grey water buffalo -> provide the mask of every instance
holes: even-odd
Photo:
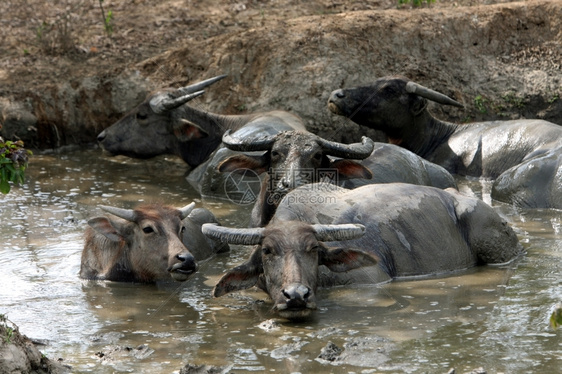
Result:
[[[457,174],[495,179],[510,168],[523,164],[538,154],[562,147],[562,126],[542,120],[523,120],[495,121],[464,124],[454,124],[436,119],[427,110],[427,99],[441,104],[462,107],[460,103],[444,95],[401,77],[385,77],[365,86],[334,90],[328,99],[328,107],[332,112],[349,118],[360,125],[379,130],[385,133],[391,143],[399,145],[434,163],[442,166],[452,173]],[[545,172],[549,182],[556,183],[555,174]],[[559,163],[554,170],[562,171]],[[528,179],[514,183],[529,183]]]
[[[223,161],[218,167],[220,172],[227,172],[251,170],[258,174],[267,172],[267,176],[261,185],[261,189],[252,213],[251,227],[265,226],[271,218],[279,201],[290,191],[305,184],[328,180],[348,188],[354,188],[363,184],[400,182],[435,186],[441,188],[455,187],[454,178],[443,168],[431,163],[408,151],[393,145],[375,142],[363,136],[362,143],[344,144],[326,140],[309,132],[299,131],[287,131],[259,139],[247,138],[232,138],[227,131],[223,137],[223,145],[232,150],[242,152],[262,151],[266,153],[257,155],[237,154]]]
[[[104,206],[100,207],[111,215],[107,217],[103,216],[90,219],[85,233],[84,248],[82,254],[80,273],[81,278],[95,280],[107,280],[125,282],[151,282],[170,279],[184,281],[197,271],[199,261],[210,257],[215,253],[227,251],[229,248],[227,244],[210,240],[201,233],[201,226],[205,223],[218,223],[213,214],[205,209],[195,209],[192,203],[180,209],[157,204],[142,205],[135,209],[126,209]]]
[[[249,124],[258,124],[266,122],[301,123],[301,119],[287,112],[277,111],[239,115],[226,115],[218,114],[196,108],[186,104],[192,99],[202,94],[204,88],[224,78],[225,74],[201,82],[177,89],[168,89],[152,94],[143,102],[118,121],[101,132],[97,137],[98,142],[107,153],[114,155],[124,155],[135,158],[148,158],[165,154],[177,155],[193,168],[203,163],[219,147],[223,133],[227,130],[237,130]]]
[[[266,151],[259,155],[237,154],[226,159],[218,167],[220,172],[227,172],[252,170],[258,174],[267,173],[265,180],[261,184],[261,188],[252,212],[250,225],[254,227],[265,226],[274,214],[277,205],[283,196],[293,189],[304,184],[316,182],[325,178],[329,178],[336,182],[336,178],[372,178],[372,172],[360,164],[348,159],[362,159],[367,157],[372,153],[374,145],[373,140],[363,136],[362,142],[349,145],[326,140],[308,132],[300,131],[288,131],[257,139],[231,137],[228,131],[223,137],[223,144],[230,150],[243,152]],[[327,156],[347,158],[343,159],[332,160]]]
[[[529,208],[538,208],[536,207],[562,209],[562,149],[556,148],[548,151],[538,153],[530,157],[520,164],[513,167],[502,173],[494,182],[492,186],[491,197],[497,200],[511,203],[517,206]]]
[[[261,288],[272,298],[274,307],[282,317],[292,319],[308,317],[317,305],[316,288],[359,282],[374,284],[402,277],[445,275],[481,264],[504,264],[522,254],[522,248],[513,230],[493,209],[481,200],[462,195],[454,189],[444,190],[432,187],[398,183],[369,185],[350,190],[327,184],[309,184],[293,190],[281,201],[273,218],[265,228],[227,228],[205,223],[202,228],[204,235],[233,244],[257,245],[248,260],[226,272],[214,287],[213,293],[215,297],[254,286]]]
[[[245,178],[250,179],[251,183],[255,182],[259,185],[259,179],[255,174],[245,176],[239,173],[222,173],[218,171],[219,165],[227,159],[237,154],[237,152],[229,149],[222,143],[214,153],[209,156],[208,160],[193,170],[187,177],[188,182],[204,197],[223,198],[228,197],[232,199],[233,193],[239,189],[241,184],[246,184]],[[268,138],[284,131],[305,131],[305,127],[301,118],[291,113],[283,111],[271,111],[273,112],[258,113],[254,119],[239,129],[233,132],[229,132],[229,137],[235,141],[251,141],[254,139]],[[259,192],[259,186],[252,192],[257,195]],[[254,202],[251,198],[249,203]],[[234,201],[238,203],[241,201]]]

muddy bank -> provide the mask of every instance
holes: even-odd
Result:
[[[86,75],[36,90],[30,87],[6,90],[0,100],[2,137],[23,139],[28,147],[48,148],[95,142],[95,135],[125,113],[151,90],[162,86],[179,85],[224,73],[230,76],[211,88],[194,104],[221,113],[239,113],[275,109],[285,109],[301,115],[310,130],[322,136],[345,142],[357,141],[365,131],[349,121],[330,114],[326,108],[327,96],[336,88],[364,83],[385,75],[399,74],[451,96],[465,105],[465,109],[431,107],[438,118],[461,122],[480,120],[521,118],[541,118],[560,124],[562,120],[562,30],[561,25],[562,3],[542,0],[472,7],[418,9],[414,12],[393,9],[357,11],[284,20],[261,27],[241,29],[206,39],[186,41],[179,47],[129,67],[116,68],[103,75]],[[377,140],[383,139],[376,134],[369,132]]]
[[[37,374],[61,374],[70,372],[70,367],[62,365],[60,362],[53,361],[42,354],[30,339],[20,333],[18,327],[6,319],[5,316],[1,315],[0,326],[0,374],[7,373],[20,373],[24,374],[28,373]]]

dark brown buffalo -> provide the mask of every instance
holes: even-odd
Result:
[[[431,275],[444,275],[478,265],[507,263],[522,253],[522,249],[514,232],[492,208],[479,199],[463,196],[453,189],[444,190],[431,187],[397,183],[369,185],[349,190],[326,184],[317,185],[309,184],[292,191],[282,200],[273,218],[265,228],[234,229],[205,224],[202,228],[204,235],[233,244],[257,245],[249,259],[226,273],[215,286],[213,296],[218,297],[231,292],[257,286],[269,294],[280,316],[291,319],[305,318],[317,307],[316,291],[318,286],[330,286],[352,283],[381,283],[400,277]]]
[[[85,235],[85,240],[81,263],[80,277],[95,280],[106,280],[126,282],[151,282],[170,279],[183,282],[198,270],[197,260],[201,260],[228,249],[228,245],[210,240],[202,235],[201,226],[205,223],[218,223],[213,215],[205,209],[194,209],[194,203],[180,209],[156,204],[138,206],[135,210],[103,206],[100,207],[111,215],[89,219]]]
[[[536,173],[544,177],[542,184],[554,187],[545,192],[550,195],[557,195],[558,175],[562,174],[562,162],[544,164],[532,161],[544,156],[545,152],[552,153],[562,153],[562,126],[539,119],[482,122],[466,124],[457,124],[445,122],[434,118],[427,110],[427,99],[441,104],[462,107],[460,103],[442,94],[400,77],[383,77],[370,84],[356,87],[334,90],[328,99],[328,107],[333,113],[347,117],[358,124],[384,132],[391,143],[399,145],[434,163],[443,166],[451,173],[478,177],[497,178],[508,169],[513,168],[511,175],[513,180],[503,178],[501,193],[491,197],[529,207],[561,208],[562,197],[556,196],[552,199],[544,199],[540,196],[533,196],[534,193],[541,193],[541,189],[537,189],[527,170],[539,167],[544,169]],[[507,183],[515,184],[510,187]]]

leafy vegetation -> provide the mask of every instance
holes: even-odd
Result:
[[[7,319],[7,316],[3,314],[0,314],[0,331],[2,331],[2,337],[6,344],[7,343],[11,343],[11,340],[15,331],[13,327],[8,326],[8,323],[12,323]]]
[[[5,141],[0,136],[0,192],[5,194],[9,193],[11,187],[10,183],[21,184],[24,182],[24,173],[28,165],[28,157],[33,153],[30,151],[25,149],[23,141]]]
[[[562,303],[559,303],[554,309],[551,315],[550,319],[550,323],[551,327],[555,330],[559,328],[562,324]]]
[[[113,14],[111,10],[109,10],[106,15],[104,8],[103,7],[103,0],[99,0],[99,5],[102,15],[102,19],[104,23],[104,29],[108,36],[112,36],[111,35],[113,31]]]
[[[479,95],[475,97],[474,101],[477,108],[480,112],[480,113],[484,114],[487,112],[486,105],[487,100],[480,95]]]

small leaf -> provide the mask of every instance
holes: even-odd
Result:
[[[4,194],[5,194],[9,193],[10,189],[10,185],[8,181],[5,179],[1,179],[0,182],[0,192]]]
[[[551,315],[550,319],[550,323],[551,327],[555,330],[562,325],[562,304],[558,304],[555,308]]]

